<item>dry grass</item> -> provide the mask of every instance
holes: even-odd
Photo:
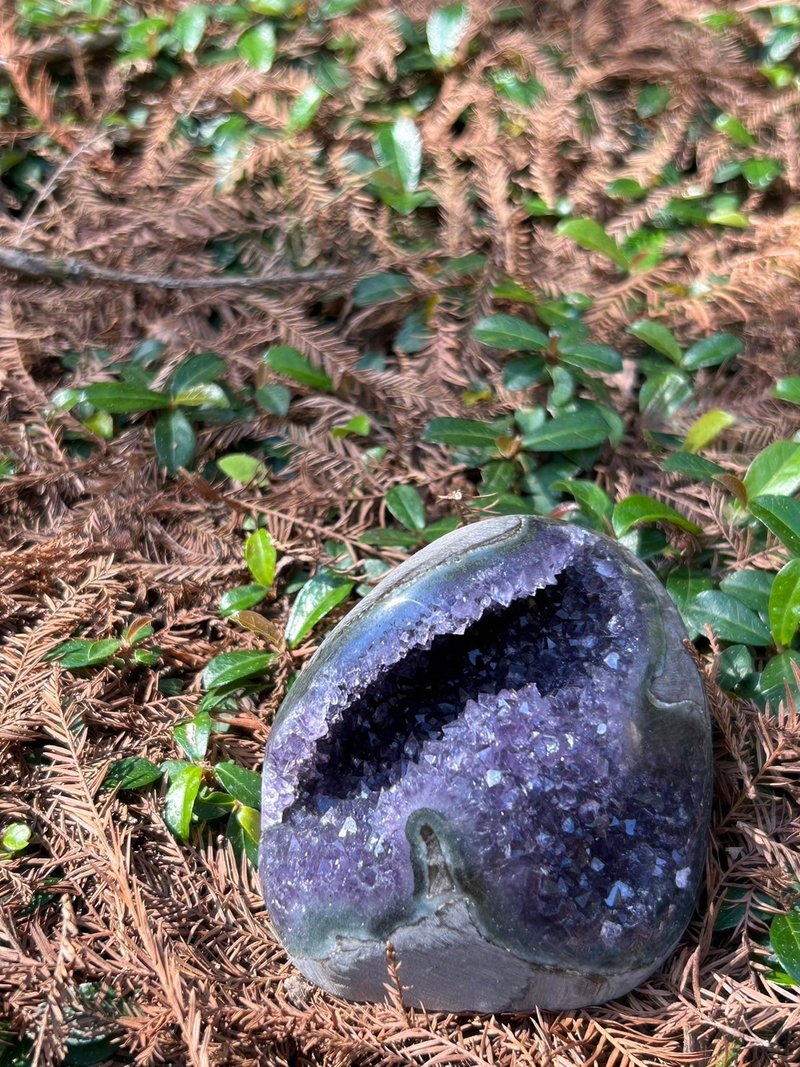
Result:
[[[685,338],[732,326],[748,346],[735,377],[712,370],[699,379],[708,406],[723,405],[740,419],[721,444],[743,463],[763,443],[800,430],[768,396],[773,377],[791,370],[799,317],[798,98],[769,90],[730,35],[714,38],[700,23],[707,7],[691,0],[536,3],[524,29],[488,28],[488,12],[476,14],[488,43],[476,59],[448,76],[422,123],[428,170],[443,209],[400,220],[365,194],[342,161],[359,136],[331,138],[320,158],[309,134],[265,143],[243,163],[246,180],[227,191],[215,191],[215,173],[172,133],[176,116],[238,108],[263,123],[281,120],[303,77],[279,64],[268,76],[245,72],[240,64],[191,70],[163,94],[145,129],[122,147],[109,138],[101,119],[136,88],[102,58],[85,56],[72,125],[55,122],[46,66],[5,21],[0,48],[19,96],[61,148],[58,166],[31,206],[0,213],[0,242],[48,257],[75,255],[108,268],[156,275],[215,274],[209,240],[236,240],[254,273],[287,263],[342,267],[354,278],[380,270],[404,270],[434,303],[431,344],[414,359],[394,354],[385,373],[356,367],[366,345],[380,346],[406,308],[353,309],[345,284],[299,286],[285,294],[159,291],[144,284],[59,284],[6,273],[0,299],[1,449],[14,457],[17,474],[0,482],[0,827],[15,818],[33,825],[37,846],[0,869],[0,988],[5,1016],[34,1040],[33,1064],[62,1063],[78,984],[93,980],[125,999],[129,1013],[119,1020],[119,1046],[139,1065],[461,1064],[545,1067],[695,1064],[746,1067],[800,1063],[800,994],[767,982],[764,917],[749,908],[737,929],[713,933],[724,893],[736,886],[790,906],[800,881],[800,723],[793,707],[771,716],[731,701],[713,687],[711,654],[704,659],[716,724],[717,805],[704,899],[680,948],[665,968],[623,1001],[591,1010],[494,1018],[428,1014],[402,1009],[389,972],[386,1004],[376,1007],[341,1003],[311,988],[293,973],[273,936],[252,870],[238,869],[224,840],[180,846],[165,828],[158,795],[113,797],[99,790],[108,761],[127,755],[174,757],[171,727],[194,712],[204,663],[227,648],[257,647],[257,639],[218,617],[216,606],[223,591],[244,580],[240,533],[244,517],[262,512],[288,566],[316,563],[325,539],[349,540],[382,521],[381,500],[389,484],[412,481],[424,491],[432,514],[451,511],[454,493],[475,494],[468,476],[418,439],[428,418],[461,412],[460,392],[479,374],[497,386],[501,368],[470,338],[470,326],[489,306],[488,285],[505,273],[538,290],[591,292],[593,329],[623,349],[634,295]],[[308,395],[293,404],[289,422],[270,415],[202,431],[200,447],[204,461],[277,432],[293,439],[297,479],[258,490],[215,490],[195,474],[168,480],[159,472],[148,437],[134,426],[80,459],[65,446],[71,416],[45,417],[52,389],[100,377],[87,355],[67,374],[58,356],[100,345],[120,361],[143,336],[168,342],[164,375],[189,352],[212,348],[225,357],[232,389],[253,383],[261,350],[275,342],[294,344],[331,374],[339,387],[333,396]],[[530,218],[509,200],[509,185],[572,199],[575,213],[596,215],[620,236],[636,227],[656,204],[613,206],[603,192],[612,176],[652,177],[668,161],[695,157],[686,185],[708,177],[724,153],[718,134],[687,140],[688,121],[701,100],[735,112],[786,166],[778,195],[751,193],[748,230],[688,229],[661,266],[628,280]],[[677,500],[701,522],[723,568],[743,565],[750,548],[725,522],[720,493],[662,474],[640,445],[633,390],[623,374],[613,387],[631,434],[599,473],[617,498],[633,486]],[[153,617],[162,654],[158,667],[62,674],[46,654],[77,630],[107,638],[137,616]],[[325,107],[329,118],[369,116],[368,79],[391,71],[400,47],[386,21],[392,5],[385,0],[346,21],[359,43],[358,81]],[[544,82],[550,95],[512,132],[499,125],[483,70],[509,58]],[[235,730],[215,736],[212,755],[257,768],[281,685],[262,705],[244,703]],[[631,151],[634,92],[651,79],[672,87],[674,100],[650,151]],[[367,470],[352,444],[332,441],[328,429],[359,412],[370,413],[387,458]],[[470,311],[454,301],[431,271],[441,258],[485,252],[488,266],[469,281]],[[546,42],[568,42],[597,124],[589,133],[579,119],[575,88],[542,51]],[[429,252],[409,254],[391,238],[396,227],[434,235]],[[691,295],[693,280],[723,272],[729,280],[701,297]],[[762,32],[743,3],[738,45]],[[159,692],[163,677],[185,683],[178,697]],[[309,47],[301,29],[286,47],[288,57]],[[265,610],[279,622],[287,611],[280,595]],[[453,121],[468,108],[478,118],[463,131]],[[286,177],[281,188],[263,179],[278,166]],[[402,6],[417,18],[431,6],[417,1]],[[30,906],[44,889],[50,903]]]

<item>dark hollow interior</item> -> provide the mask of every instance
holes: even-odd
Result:
[[[313,762],[299,781],[296,808],[321,811],[337,800],[358,796],[365,787],[371,794],[394,783],[402,776],[408,763],[419,761],[426,741],[441,738],[444,727],[461,713],[468,699],[505,690],[515,691],[534,681],[543,696],[571,685],[581,685],[593,668],[613,649],[607,623],[614,612],[614,593],[590,565],[582,570],[572,566],[559,574],[555,583],[507,606],[492,606],[462,634],[446,634],[435,637],[429,648],[416,648],[378,677],[342,712],[342,719],[316,744]]]

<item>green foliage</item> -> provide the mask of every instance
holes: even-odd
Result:
[[[288,645],[292,648],[296,647],[311,631],[317,623],[348,597],[356,583],[329,569],[323,568],[313,577],[306,582],[294,600],[286,625],[285,635]]]

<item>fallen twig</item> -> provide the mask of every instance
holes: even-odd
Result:
[[[266,289],[310,282],[328,281],[346,277],[349,272],[346,268],[332,267],[303,272],[288,272],[256,276],[209,276],[191,277],[164,275],[150,275],[114,270],[73,258],[50,259],[14,248],[0,248],[0,268],[36,278],[48,278],[68,283],[78,283],[88,281],[102,281],[120,284],[148,286],[163,289],[187,290],[194,289]]]

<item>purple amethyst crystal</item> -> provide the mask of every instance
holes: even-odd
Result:
[[[448,1011],[499,1011],[572,1008],[621,996],[650,975],[674,949],[692,913],[704,862],[711,794],[710,724],[699,674],[683,643],[684,631],[673,604],[651,572],[616,542],[579,528],[537,518],[510,516],[484,521],[447,535],[392,572],[329,636],[295,683],[275,720],[265,755],[260,872],[273,925],[299,971],[328,991],[357,1001],[384,999],[386,941],[395,945],[407,1003]]]

